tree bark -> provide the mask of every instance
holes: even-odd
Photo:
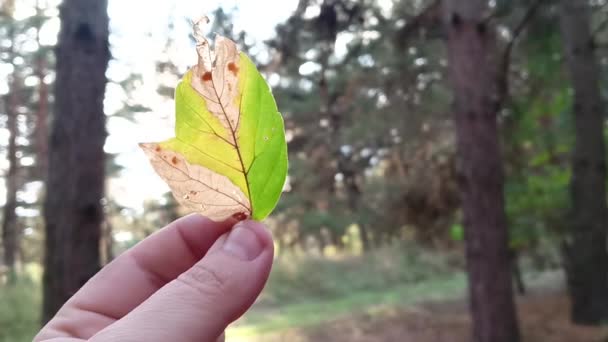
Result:
[[[35,130],[34,134],[36,155],[37,174],[44,182],[48,166],[48,129],[49,107],[49,88],[45,81],[46,72],[48,67],[46,53],[42,48],[40,44],[40,34],[42,27],[42,21],[37,27],[37,39],[39,51],[37,53],[35,74],[39,81],[38,90],[38,106],[35,121]],[[43,17],[43,9],[38,1],[36,10],[39,17]]]
[[[359,229],[360,237],[362,245],[363,252],[368,252],[372,250],[372,245],[369,227],[368,227],[367,223],[361,222],[359,222]]]
[[[466,255],[469,284],[470,307],[473,323],[473,341],[478,342],[518,342],[520,338],[516,315],[511,277],[512,263],[509,252],[503,189],[504,178],[497,122],[498,107],[495,32],[485,21],[487,0],[446,0],[443,4],[445,26],[448,34],[449,73],[454,93],[454,113],[456,128],[465,231]]]
[[[516,290],[519,295],[526,295],[526,288],[521,268],[519,264],[519,253],[516,249],[511,248],[512,265],[513,275],[512,275]]]
[[[7,116],[6,127],[9,133],[7,152],[8,169],[5,178],[5,185],[6,193],[5,204],[3,210],[2,233],[3,259],[4,263],[8,270],[8,279],[9,283],[13,283],[16,279],[16,260],[19,249],[18,244],[18,219],[16,214],[18,183],[17,147],[16,140],[18,134],[17,117],[18,115],[17,108],[19,104],[19,94],[21,90],[18,72],[14,71],[9,80],[9,93],[4,97],[5,111]],[[15,52],[14,48],[15,36],[15,29],[11,11],[6,16],[11,20],[8,35],[12,43],[8,53],[13,59]]]
[[[3,254],[4,263],[8,270],[9,278],[9,283],[13,283],[16,279],[16,260],[19,249],[18,244],[18,221],[16,213],[17,201],[18,182],[17,147],[16,140],[18,132],[17,119],[18,94],[20,91],[19,82],[15,73],[10,82],[10,89],[5,98],[7,121],[7,128],[9,135],[7,153],[8,169],[5,178],[6,197],[3,211],[2,232]]]
[[[52,122],[49,144],[49,171],[47,177],[47,196],[45,201],[46,241],[44,288],[43,321],[48,321],[69,297],[100,269],[100,239],[103,217],[101,201],[104,194],[105,156],[103,148],[106,136],[103,104],[106,81],[105,74],[109,58],[107,0],[64,0],[60,10],[61,27],[56,52],[55,116]]]
[[[601,99],[598,76],[600,72],[595,55],[593,39],[590,33],[590,16],[587,0],[562,0],[560,6],[560,23],[567,66],[574,91],[574,119],[576,140],[572,157],[572,176],[570,187],[572,204],[571,225],[564,243],[565,261],[569,292],[572,302],[571,314],[573,322],[583,324],[599,324],[608,319],[608,253],[606,247],[607,236],[606,171],[605,149],[603,133],[605,120],[604,106]]]

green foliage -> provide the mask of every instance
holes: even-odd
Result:
[[[41,291],[39,286],[31,281],[26,279],[20,279],[16,285],[12,286],[0,286],[0,342],[24,342],[31,341],[36,333],[40,328],[40,323]]]
[[[464,228],[462,224],[455,224],[451,226],[450,230],[450,234],[451,238],[455,241],[463,242],[464,240]]]
[[[504,140],[507,176],[505,189],[506,205],[511,237],[511,247],[519,251],[534,253],[547,244],[557,251],[561,233],[566,225],[566,214],[569,209],[570,153],[574,142],[571,110],[572,97],[568,81],[563,71],[561,39],[553,11],[541,11],[530,23],[521,42],[518,53],[513,58],[512,67],[516,72],[512,80],[511,95],[504,127]],[[553,254],[545,250],[541,253]]]
[[[436,167],[440,158],[452,163],[453,150],[442,151],[442,147],[453,143],[445,122],[450,102],[443,73],[445,49],[442,41],[413,38],[409,50],[394,40],[399,28],[393,24],[402,17],[420,11],[427,3],[396,3],[394,12],[387,14],[374,2],[339,1],[333,6],[324,7],[317,17],[310,18],[299,11],[277,29],[277,36],[269,45],[279,50],[284,58],[277,71],[280,80],[273,90],[285,114],[287,131],[291,135],[290,148],[291,157],[290,184],[293,190],[284,195],[284,201],[293,205],[279,207],[285,216],[298,221],[302,235],[315,236],[319,234],[309,228],[310,216],[327,218],[326,223],[316,228],[344,232],[349,224],[354,223],[369,227],[370,238],[381,244],[392,239],[398,239],[403,227],[408,224],[418,230],[446,229],[453,214],[452,196],[442,193],[444,184],[451,184],[453,175],[441,172],[435,179],[417,179],[424,167]],[[404,177],[410,168],[416,168],[415,177]],[[424,187],[426,181],[435,181],[443,185]],[[435,204],[441,205],[440,213],[435,212]],[[449,200],[439,204],[441,196]]]

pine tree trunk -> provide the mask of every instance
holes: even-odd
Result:
[[[100,239],[103,217],[101,202],[104,192],[104,165],[105,157],[103,148],[106,136],[103,104],[106,81],[105,74],[109,58],[107,0],[64,0],[60,10],[61,27],[56,52],[55,115],[51,127],[49,146],[49,172],[47,178],[47,195],[45,203],[46,243],[43,320],[51,318],[66,300],[78,290],[100,267]]]
[[[513,275],[512,275],[518,295],[526,295],[526,288],[521,268],[519,264],[519,252],[513,249],[510,249],[512,260],[512,265]]]
[[[36,154],[37,176],[44,180],[48,167],[48,128],[49,106],[49,88],[45,81],[47,66],[46,54],[44,50],[37,52],[36,61],[36,68],[35,73],[39,83],[38,88],[38,106],[35,121],[35,134],[34,132]],[[42,27],[42,21],[37,28],[37,41],[40,49],[40,34]],[[37,2],[37,16],[43,17],[43,8]]]
[[[370,230],[366,223],[360,222],[359,225],[359,229],[360,237],[362,245],[363,252],[368,252],[372,250],[372,246],[370,234]]]
[[[10,84],[10,92],[6,96],[7,129],[9,134],[7,153],[8,169],[5,178],[6,197],[3,211],[2,232],[3,254],[4,263],[8,270],[10,284],[16,280],[16,260],[19,249],[18,246],[18,225],[16,211],[17,204],[18,178],[17,151],[16,138],[18,133],[17,120],[18,93],[20,92],[19,82],[17,80],[17,76],[13,75]]]
[[[509,253],[503,187],[504,179],[497,121],[497,93],[495,49],[495,30],[484,21],[487,1],[483,0],[445,0],[444,5],[444,18],[448,36],[449,71],[454,93],[454,111],[457,137],[465,231],[466,255],[469,284],[470,307],[473,321],[473,342],[517,342],[520,338],[515,309],[511,276],[512,262]]]
[[[570,185],[572,205],[571,227],[564,245],[568,285],[572,304],[571,316],[574,322],[582,324],[599,324],[608,319],[608,255],[606,247],[608,222],[605,185],[606,175],[605,144],[603,134],[605,120],[604,106],[601,99],[598,76],[600,72],[596,58],[592,38],[590,34],[590,16],[587,0],[561,0],[560,21],[567,66],[574,91],[574,116],[576,141],[572,158],[572,177]]]

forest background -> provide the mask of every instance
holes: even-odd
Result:
[[[276,0],[262,6],[257,2],[233,1],[1,0],[0,5],[0,159],[1,178],[0,341],[28,341],[66,299],[105,263],[184,213],[151,168],[136,143],[172,137],[174,114],[173,91],[180,77],[196,60],[191,28],[194,13],[211,16],[210,32],[230,37],[251,56],[270,85],[285,120],[290,162],[289,176],[278,208],[266,222],[274,234],[277,254],[269,284],[252,310],[228,330],[228,340],[315,341],[607,341],[608,273],[606,183],[606,113],[608,50],[608,3],[604,0]]]

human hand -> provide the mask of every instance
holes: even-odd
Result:
[[[238,222],[230,232],[233,222],[216,223],[198,215],[190,215],[174,222],[141,242],[106,266],[86,284],[61,308],[57,314],[34,338],[34,342],[81,342],[86,340],[91,342],[128,341],[162,342],[169,341],[197,342],[223,340],[223,330],[232,322],[242,315],[253,303],[263,288],[269,274],[273,258],[273,245],[271,235],[262,224],[252,221]]]

